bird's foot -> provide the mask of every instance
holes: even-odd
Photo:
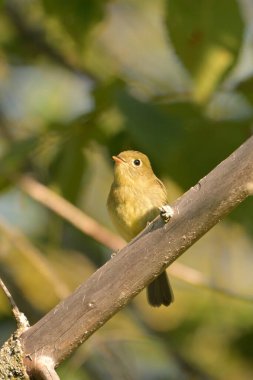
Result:
[[[115,257],[119,251],[118,249],[117,251],[112,253],[111,255],[111,259]]]
[[[162,205],[164,206],[159,207],[160,213],[160,215],[164,222],[166,223],[170,220],[174,213],[174,212],[171,206],[167,205]]]

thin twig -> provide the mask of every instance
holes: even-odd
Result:
[[[109,231],[109,230],[102,226],[92,218],[86,215],[80,210],[69,202],[48,188],[29,176],[24,176],[18,180],[17,184],[21,190],[25,192],[34,199],[58,214],[85,234],[90,236],[94,239],[112,250],[116,251],[125,246],[124,240]]]
[[[178,262],[173,264],[170,268],[169,274],[189,284],[207,289],[224,295],[238,300],[253,303],[253,297],[251,296],[244,295],[234,292],[229,289],[221,287],[213,283],[209,278],[199,271],[193,268],[187,266]]]
[[[0,277],[0,286],[4,292],[9,301],[10,305],[11,305],[11,309],[15,319],[16,319],[18,329],[22,329],[24,330],[28,328],[29,327],[29,323],[25,315],[21,312],[20,311],[11,294],[7,287],[4,283],[2,279]]]
[[[22,232],[16,229],[9,227],[5,221],[3,222],[0,218],[0,232],[6,240],[11,241],[12,253],[5,256],[0,254],[0,261],[1,265],[8,265],[10,261],[6,260],[12,256],[12,261],[15,256],[16,249],[19,256],[26,260],[31,264],[33,268],[36,268],[37,276],[38,278],[51,284],[53,290],[52,291],[56,296],[57,298],[62,299],[69,295],[70,291],[69,287],[65,283],[58,274],[50,265],[46,257],[42,254],[40,250],[31,243]]]

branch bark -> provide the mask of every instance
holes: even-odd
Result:
[[[98,270],[70,296],[58,305],[33,326],[22,334],[21,339],[26,357],[25,362],[29,373],[32,374],[41,357],[50,357],[56,366],[110,318],[125,305],[167,267],[217,223],[229,213],[249,195],[252,194],[253,172],[253,136],[251,138],[211,172],[175,202],[172,206],[175,212],[171,221],[165,225],[159,217],[147,227],[144,231],[125,247],[111,260]]]
[[[59,215],[78,229],[98,242],[110,249],[116,252],[123,248],[127,243],[118,235],[113,233],[65,199],[46,186],[40,183],[35,179],[28,175],[24,175],[15,180],[15,184],[24,192],[32,198],[52,211]],[[222,288],[214,285],[209,278],[199,271],[181,263],[176,262],[170,270],[169,275],[177,278],[189,284],[199,286],[219,292],[229,297],[236,298],[248,302],[252,302],[253,296],[247,296],[233,292],[229,289]],[[57,286],[59,282],[59,279],[57,279]]]

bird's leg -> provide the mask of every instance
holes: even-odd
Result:
[[[160,207],[159,206],[160,214],[160,215],[164,222],[166,223],[170,220],[174,213],[174,212],[172,208],[172,207],[167,204],[168,205],[164,205]]]

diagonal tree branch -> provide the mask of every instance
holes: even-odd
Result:
[[[25,363],[30,374],[36,370],[36,363],[42,356],[50,358],[56,366],[118,311],[123,307],[158,275],[192,245],[247,197],[252,194],[253,172],[253,136],[249,140],[181,197],[172,205],[175,213],[171,221],[165,225],[159,217],[112,259],[98,270],[70,296],[58,305],[33,326],[23,333],[21,337],[26,358]]]
[[[34,178],[27,174],[15,179],[15,184],[24,192],[32,198],[59,215],[77,228],[85,234],[91,237],[100,243],[106,246],[114,251],[118,251],[126,245],[125,241],[118,235],[114,234],[106,228],[62,197],[46,186],[40,183]],[[197,286],[201,286],[208,289],[222,293],[226,296],[239,299],[248,302],[252,302],[253,297],[244,295],[234,292],[229,289],[221,288],[212,283],[204,274],[195,269],[191,268],[184,264],[180,263],[174,263],[173,267],[170,271],[171,275],[187,283]],[[10,142],[13,141],[13,137],[9,127],[7,124],[5,119],[0,110],[0,132],[4,138]],[[59,280],[58,278],[55,290],[59,288]]]
[[[16,185],[24,192],[32,198],[59,215],[77,228],[85,234],[89,236],[113,251],[117,251],[123,248],[126,244],[122,238],[113,233],[65,199],[44,185],[40,183],[35,179],[28,175],[24,175],[17,180],[16,181]],[[248,302],[252,302],[253,296],[246,296],[215,285],[209,278],[199,271],[181,263],[174,263],[173,268],[170,269],[170,275],[190,284],[219,292],[229,297],[236,298]]]

